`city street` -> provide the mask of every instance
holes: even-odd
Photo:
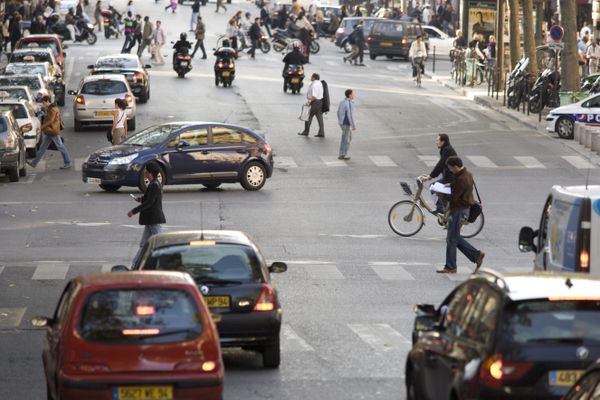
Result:
[[[413,185],[417,176],[429,173],[439,156],[434,140],[439,132],[449,133],[450,141],[473,174],[484,203],[485,229],[470,243],[486,252],[484,266],[504,271],[532,270],[533,255],[518,252],[517,241],[520,226],[536,226],[551,185],[584,185],[588,174],[587,160],[554,138],[520,126],[516,121],[481,106],[432,80],[424,79],[422,88],[415,87],[407,60],[365,57],[366,68],[343,63],[343,51],[326,38],[319,39],[321,50],[305,68],[307,76],[317,71],[330,87],[332,111],[325,116],[325,139],[316,138],[316,120],[308,137],[298,136],[304,125],[298,118],[309,80],[298,96],[283,92],[281,53],[257,53],[255,61],[242,54],[236,65],[236,78],[231,88],[214,86],[212,47],[237,9],[259,13],[253,2],[228,5],[228,12],[215,14],[213,2],[200,10],[207,27],[208,60],[194,58],[192,71],[181,80],[171,68],[171,44],[163,48],[167,64],[150,68],[151,97],[147,104],[138,104],[137,129],[170,121],[218,121],[241,125],[264,134],[275,153],[275,172],[259,192],[247,192],[238,184],[225,184],[213,191],[200,185],[165,187],[163,200],[167,231],[186,229],[229,229],[245,231],[256,240],[268,261],[287,261],[288,272],[273,276],[284,307],[281,368],[274,370],[263,369],[258,355],[240,350],[225,350],[225,399],[405,399],[404,362],[410,343],[415,303],[439,303],[475,266],[460,254],[457,275],[435,274],[444,265],[445,232],[429,214],[424,229],[411,239],[398,236],[388,227],[387,217],[390,206],[405,196],[398,182],[405,181]],[[30,320],[37,315],[51,315],[68,279],[79,274],[104,271],[117,264],[129,264],[135,254],[142,231],[136,216],[130,220],[126,214],[135,204],[128,193],[138,193],[137,188],[124,188],[113,194],[81,181],[81,164],[92,151],[108,145],[104,128],[73,132],[72,95],[61,110],[66,127],[62,134],[76,166],[64,172],[60,153],[52,151],[18,183],[9,183],[6,176],[0,176],[0,359],[0,399],[44,399],[46,390],[41,357],[44,330],[32,327]],[[74,90],[98,56],[119,52],[124,40],[99,37],[96,45],[72,44],[66,51],[67,89]],[[348,161],[337,160],[341,132],[335,112],[346,88],[355,90],[356,125]],[[162,20],[170,42],[189,29],[190,6],[180,6],[175,14],[164,12],[165,3],[138,2],[135,12]],[[591,165],[590,183],[599,184],[598,166]],[[144,53],[142,61],[150,64],[150,54]]]

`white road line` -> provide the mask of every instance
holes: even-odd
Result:
[[[333,262],[326,261],[310,260],[293,260],[291,261],[284,261],[288,264],[308,265],[326,265],[333,264]]]
[[[398,165],[388,156],[369,156],[369,157],[374,164],[379,167],[397,167]]]
[[[304,269],[309,276],[313,279],[324,280],[342,280],[346,278],[344,277],[336,266],[332,264],[318,264],[316,265],[304,265]]]
[[[25,313],[26,309],[25,307],[19,307],[15,308],[0,308],[0,327],[2,328],[15,327],[19,326],[23,317]]]
[[[275,167],[288,168],[294,168],[298,167],[298,166],[292,157],[280,156],[276,156],[274,157]]]
[[[33,174],[27,173],[29,174],[25,177],[21,177],[18,183],[21,184],[30,184],[34,182],[36,175],[37,174]],[[32,170],[30,169],[29,169],[27,170]]]
[[[527,168],[546,168],[545,166],[534,157],[530,156],[514,156],[514,158]]]
[[[416,279],[409,273],[400,265],[391,263],[386,265],[369,263],[374,272],[383,280],[401,280],[405,281],[410,280],[412,281]]]
[[[348,165],[347,161],[342,160],[338,160],[336,156],[336,158],[330,157],[326,157],[322,156],[320,157],[324,164],[329,167],[347,167]]]
[[[348,324],[348,327],[365,342],[371,346],[376,352],[386,352],[396,350],[407,350],[410,346],[410,341],[405,338],[397,331],[387,324]]]
[[[283,324],[281,328],[281,332],[283,340],[282,345],[283,350],[289,352],[299,352],[314,351],[314,348],[310,345],[298,335],[296,333],[289,324]]]
[[[75,57],[66,57],[68,58],[67,63],[67,65],[65,73],[66,76],[69,77],[71,76],[74,65],[75,59]]]
[[[562,158],[573,166],[578,169],[583,169],[594,168],[596,167],[587,160],[580,156],[563,156],[560,158]]]
[[[340,66],[340,62],[336,62],[331,60],[327,60],[325,61],[327,65],[334,66]]]
[[[487,157],[485,156],[467,156],[467,157],[476,167],[483,168],[498,168],[498,166]]]
[[[76,171],[81,171],[83,162],[87,159],[85,158],[75,158],[74,161],[74,167]]]
[[[69,264],[65,263],[53,262],[47,263],[38,263],[36,268],[32,277],[33,280],[64,280],[66,276],[67,272],[69,268]]]
[[[419,155],[418,158],[428,166],[432,167],[436,165],[439,159],[439,156],[433,155]]]

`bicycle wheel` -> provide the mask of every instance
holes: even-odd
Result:
[[[476,222],[471,223],[464,221],[461,228],[461,236],[464,238],[470,238],[474,237],[480,233],[483,228],[484,224],[484,216],[483,211],[479,217],[474,221]]]
[[[424,225],[424,214],[420,206],[410,200],[404,200],[398,202],[391,207],[388,216],[388,222],[392,230],[397,234],[404,237],[409,237],[414,235],[420,231]]]

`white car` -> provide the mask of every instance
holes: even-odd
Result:
[[[55,100],[55,96],[53,91],[49,88],[47,83],[40,74],[15,74],[11,75],[0,75],[0,86],[27,86],[35,96],[36,100],[41,98],[46,95],[50,97],[53,103]]]
[[[35,157],[37,153],[37,149],[42,140],[41,123],[34,109],[28,101],[11,99],[6,97],[0,100],[0,112],[11,111],[17,122],[19,127],[22,130],[28,157]],[[4,94],[1,91],[0,95]]]
[[[595,94],[581,101],[556,108],[550,111],[546,118],[547,126],[547,131],[556,133],[562,138],[573,138],[575,122],[581,122],[587,124],[600,124],[600,94]]]
[[[423,25],[422,27],[429,40],[429,53],[432,54],[433,52],[433,47],[435,46],[436,55],[448,55],[453,46],[455,38],[451,37],[447,34],[436,27],[427,25]]]
[[[29,87],[25,86],[0,86],[0,93],[4,93],[0,97],[1,98],[7,98],[21,100],[25,100],[29,102],[32,106],[36,112],[41,111],[41,105],[36,99]]]

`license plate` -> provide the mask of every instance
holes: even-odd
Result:
[[[293,83],[299,83],[300,81],[300,79],[298,78],[292,78],[291,81]]]
[[[187,66],[188,64],[188,62],[186,61],[182,61],[181,64],[181,66]]]
[[[230,72],[228,71],[223,71],[222,74],[223,77],[228,77],[230,76]]]
[[[391,42],[381,42],[380,45],[382,46],[389,47],[390,47],[394,44]]]
[[[113,391],[114,396],[113,397],[114,400],[173,400],[173,388],[170,386],[145,386],[135,387],[116,387]]]
[[[98,117],[111,117],[115,114],[114,113],[113,111],[97,111],[99,112],[95,112],[95,116]]]
[[[101,179],[97,178],[87,178],[87,183],[90,184],[101,184]]]
[[[554,370],[549,372],[549,382],[550,386],[563,386],[568,387],[573,386],[580,377],[584,374],[584,370]]]
[[[230,305],[230,298],[227,296],[205,296],[204,298],[206,303],[209,308],[218,308],[229,307]]]

